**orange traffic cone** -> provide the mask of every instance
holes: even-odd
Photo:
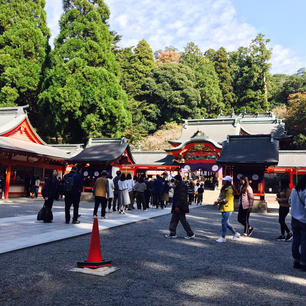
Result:
[[[100,241],[98,223],[97,217],[95,215],[94,219],[91,237],[90,245],[89,250],[88,257],[87,261],[83,262],[77,262],[77,266],[80,268],[90,268],[94,269],[111,265],[111,261],[103,261],[102,259]]]

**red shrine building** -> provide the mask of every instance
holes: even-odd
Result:
[[[0,180],[2,193],[2,197],[6,198],[11,197],[28,195],[30,191],[30,186],[37,177],[43,185],[45,176],[46,178],[54,168],[59,172],[64,172],[66,165],[66,159],[77,151],[75,146],[63,149],[56,148],[46,144],[35,131],[30,122],[26,110],[28,106],[10,107],[0,108]]]
[[[203,179],[206,187],[213,189],[224,174],[231,174],[236,180],[240,174],[248,174],[252,181],[252,187],[257,195],[263,196],[264,192],[277,192],[280,176],[290,179],[291,187],[295,185],[299,176],[306,174],[306,151],[294,151],[282,150],[291,139],[286,135],[283,122],[270,113],[250,115],[246,114],[223,116],[213,119],[207,119],[185,120],[182,129],[181,137],[177,140],[170,141],[172,148],[164,151],[132,151],[125,138],[97,138],[91,139],[84,150],[82,144],[63,144],[53,145],[47,144],[41,139],[32,126],[27,115],[27,106],[19,107],[0,108],[0,185],[4,198],[28,195],[30,186],[35,178],[39,178],[42,186],[46,177],[55,169],[61,174],[69,171],[72,165],[77,164],[81,167],[84,178],[84,191],[91,191],[96,178],[100,176],[103,169],[114,177],[117,170],[134,175],[144,174],[151,176],[165,172],[173,176],[180,171],[186,176]],[[273,151],[273,156],[268,155]]]

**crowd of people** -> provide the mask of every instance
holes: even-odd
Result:
[[[194,239],[195,235],[186,219],[186,215],[189,211],[189,205],[193,203],[203,204],[204,185],[200,179],[196,181],[185,179],[179,174],[174,177],[164,175],[149,179],[144,175],[132,177],[131,174],[125,174],[118,170],[114,179],[103,170],[101,177],[96,179],[93,190],[94,198],[94,205],[93,216],[97,216],[101,205],[101,219],[105,218],[107,213],[117,212],[125,215],[127,210],[137,209],[146,211],[150,208],[164,208],[171,204],[171,211],[172,215],[169,227],[169,233],[165,237],[171,239],[176,239],[176,229],[180,221],[187,234],[186,239]],[[306,176],[302,176],[295,187],[291,191],[288,181],[281,181],[281,188],[276,198],[279,204],[279,219],[281,235],[276,239],[287,241],[292,241],[292,255],[294,259],[294,267],[306,271],[306,211],[305,207],[306,195]],[[222,180],[222,187],[218,198],[214,203],[221,213],[221,236],[216,240],[219,244],[226,242],[227,229],[232,233],[232,240],[238,240],[241,236],[250,237],[254,232],[254,228],[250,223],[250,216],[254,202],[253,192],[247,176],[240,177],[238,186],[234,186],[232,176],[225,176]],[[54,200],[59,198],[60,191],[65,195],[65,220],[68,225],[71,219],[70,214],[71,205],[74,209],[72,223],[78,224],[80,198],[82,190],[82,177],[77,167],[73,167],[71,171],[63,177],[61,185],[58,180],[56,169],[46,181],[42,193],[45,200],[44,207],[49,211],[48,218],[44,218],[44,222],[52,222],[52,213],[50,214]],[[239,196],[238,222],[244,227],[242,235],[231,225],[230,218],[234,210],[234,195]],[[291,231],[285,221],[291,207]]]

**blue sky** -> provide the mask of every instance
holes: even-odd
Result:
[[[181,50],[191,41],[195,42],[203,52],[210,48],[217,49],[222,46],[229,51],[237,50],[239,46],[248,46],[250,42],[258,33],[262,33],[271,40],[270,45],[273,49],[272,60],[272,73],[282,73],[293,74],[300,68],[306,66],[306,39],[305,35],[306,25],[306,0],[175,0],[104,0],[111,10],[110,28],[122,35],[121,47],[135,46],[140,39],[146,39],[153,50],[162,49],[166,46],[172,45]],[[52,40],[58,33],[58,21],[62,12],[62,0],[46,0],[47,21],[52,33]]]

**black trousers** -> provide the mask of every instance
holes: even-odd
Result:
[[[65,217],[66,223],[69,223],[70,221],[70,209],[72,205],[73,207],[73,221],[77,221],[79,212],[79,206],[80,198],[80,194],[66,194],[65,197]]]
[[[50,209],[51,210],[53,205],[54,199],[52,198],[48,198],[48,200],[45,200],[44,205],[46,207]]]
[[[188,196],[188,201],[190,205],[193,201],[194,199],[194,194],[193,193],[189,193]]]
[[[181,213],[183,212],[179,213],[173,213],[171,219],[169,229],[170,231],[170,235],[176,235],[176,229],[179,221],[180,221],[188,236],[192,236],[194,234],[189,224],[186,219],[185,213]]]
[[[105,212],[107,204],[107,200],[106,197],[95,196],[95,204],[94,211],[93,215],[97,215],[97,213],[100,203],[101,205],[101,217],[104,217],[105,216]]]
[[[145,199],[145,195],[144,192],[138,192],[137,191],[136,196],[137,209],[141,209],[141,205],[143,208],[144,211],[147,208]]]
[[[113,198],[108,198],[107,203],[108,201],[108,209],[110,210],[112,206],[112,202]]]
[[[119,191],[114,191],[113,206],[113,211],[117,211],[115,210],[120,208],[118,208],[118,203]]]
[[[249,219],[250,213],[249,209],[243,209],[242,205],[239,206],[238,218],[238,222],[242,224],[244,227],[244,233],[247,234],[248,234],[249,228],[251,227],[249,223]]]
[[[288,215],[289,211],[289,207],[285,207],[281,206],[279,208],[279,221],[281,229],[281,233],[284,237],[286,231],[288,234],[290,231],[288,227],[285,222],[286,216]]]

